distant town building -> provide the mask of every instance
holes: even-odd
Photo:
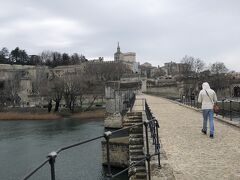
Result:
[[[136,53],[132,52],[123,53],[120,51],[120,47],[118,42],[117,51],[118,52],[114,53],[114,61],[120,61],[133,63],[136,62]]]
[[[141,76],[142,75],[148,78],[149,78],[153,77],[154,73],[155,72],[157,68],[152,66],[150,63],[146,62],[144,64],[140,65]]]
[[[117,50],[114,54],[114,61],[104,61],[103,57],[87,61],[81,61],[81,63],[74,65],[57,66],[53,68],[46,66],[16,65],[4,64],[0,64],[0,96],[4,96],[2,92],[9,94],[11,93],[11,97],[17,95],[21,106],[33,106],[45,103],[46,102],[44,93],[47,95],[49,92],[40,93],[39,89],[44,88],[46,89],[47,82],[50,81],[56,77],[63,78],[66,74],[87,73],[95,81],[100,83],[108,81],[109,77],[117,79],[120,78],[120,73],[124,74],[121,80],[126,82],[136,80],[141,81],[143,91],[149,91],[156,92],[162,90],[166,87],[166,93],[169,93],[167,87],[173,87],[178,86],[182,89],[180,94],[186,94],[183,89],[191,89],[192,79],[195,77],[185,76],[189,82],[184,82],[185,84],[179,81],[179,77],[189,70],[188,64],[172,62],[174,61],[164,63],[163,67],[157,66],[159,67],[152,66],[152,64],[148,62],[141,64],[136,60],[136,53],[132,52],[122,53],[118,42]],[[231,85],[231,93],[235,96],[240,97],[240,73],[236,72],[230,72],[224,75],[229,78],[229,82]],[[211,77],[211,72],[208,70],[200,73],[199,77],[205,78]],[[31,58],[37,60],[37,56],[31,56]],[[38,84],[43,81],[45,84]],[[110,73],[111,69],[115,73]],[[158,90],[156,86],[161,87]]]
[[[118,42],[117,51],[118,52],[114,53],[114,61],[120,61],[127,65],[132,71],[134,73],[139,73],[139,64],[140,63],[136,62],[136,54],[137,53],[133,52],[122,53],[120,49],[119,43]]]
[[[145,67],[152,67],[152,64],[151,64],[147,62],[146,62],[140,66]]]
[[[5,88],[7,88],[9,96],[18,96],[21,103],[21,105],[32,105],[30,104],[31,98],[30,100],[30,95],[34,94],[36,89],[36,85],[39,77],[39,73],[42,76],[48,76],[48,67],[44,66],[43,66],[20,65],[0,64],[0,91],[1,91]]]
[[[185,72],[183,71],[186,71],[188,64],[181,63],[171,62],[173,61],[166,63],[164,63],[164,66],[160,68],[163,69],[166,73],[166,75],[170,75],[172,76],[177,75],[183,73]]]

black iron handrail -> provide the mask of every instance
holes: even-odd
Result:
[[[160,159],[160,147],[158,134],[158,130],[159,126],[158,121],[154,118],[153,117],[151,111],[145,100],[145,111],[147,116],[147,120],[141,123],[138,123],[129,127],[120,129],[119,130],[111,131],[104,132],[104,134],[100,136],[95,137],[91,139],[87,140],[77,143],[66,146],[61,148],[56,151],[51,152],[47,157],[47,159],[34,169],[22,178],[22,180],[27,180],[46,164],[48,163],[50,164],[51,172],[51,180],[55,180],[55,160],[60,152],[79,146],[99,139],[104,138],[105,138],[106,142],[107,158],[107,177],[108,179],[112,179],[125,172],[138,164],[143,161],[147,161],[148,167],[148,179],[151,180],[150,162],[152,156],[158,155],[158,160],[159,168],[161,168]],[[147,148],[145,157],[141,160],[136,162],[125,169],[113,175],[111,171],[110,159],[109,144],[109,140],[112,134],[113,134],[133,128],[142,125],[144,125],[145,129],[146,143]],[[155,153],[151,155],[150,156],[149,149],[148,128],[149,127],[151,134],[155,147]]]
[[[103,135],[96,137],[88,140],[77,143],[67,146],[64,147],[59,149],[60,150],[54,151],[53,151],[47,155],[47,160],[46,160],[42,163],[36,168],[22,178],[22,180],[26,180],[28,179],[40,169],[46,164],[49,162],[51,169],[51,180],[55,180],[55,167],[54,169],[55,160],[58,154],[63,151],[74,147],[79,146],[83,144],[85,144],[95,140],[100,139],[104,137],[104,135]]]
[[[146,115],[148,120],[152,120],[154,121],[149,121],[149,125],[152,141],[153,139],[153,145],[155,145],[155,154],[159,155],[158,156],[158,167],[161,168],[160,157],[160,148],[159,133],[158,129],[160,128],[159,124],[156,118],[154,117],[152,112],[151,111],[151,110],[146,101],[145,102],[145,109]]]
[[[223,99],[223,100],[217,102],[218,106],[219,104],[220,109],[219,113],[216,115],[221,115],[224,119],[227,115],[230,119],[231,122],[234,118],[240,118],[240,101],[236,101],[227,99]],[[197,98],[192,98],[189,96],[184,96],[186,97],[182,98],[180,102],[184,104],[189,105],[192,107],[194,107],[200,109],[200,103],[197,102]]]
[[[130,110],[131,112],[134,105],[136,98],[135,92],[132,97],[132,99],[131,97],[129,102],[130,106]]]

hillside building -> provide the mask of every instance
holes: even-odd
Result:
[[[118,51],[114,53],[114,61],[120,61],[127,65],[132,71],[134,73],[139,73],[139,64],[140,63],[136,62],[136,54],[137,53],[133,52],[122,53],[120,49],[119,43],[118,42],[117,50]]]

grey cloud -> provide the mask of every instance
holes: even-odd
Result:
[[[6,46],[10,49],[19,46],[26,49],[30,53],[38,53],[45,49],[57,50],[70,53],[75,52],[83,53],[88,57],[95,57],[102,56],[112,58],[115,51],[117,42],[120,41],[122,51],[136,51],[138,60],[142,63],[147,61],[155,65],[161,64],[169,60],[178,61],[186,54],[201,58],[207,63],[218,61],[222,61],[231,69],[240,71],[240,67],[237,67],[237,62],[240,57],[240,48],[239,44],[240,40],[239,32],[240,28],[239,20],[240,12],[240,1],[236,0],[213,0],[209,1],[195,0],[180,0],[176,1],[170,0],[117,0],[83,0],[79,1],[73,0],[66,1],[66,0],[51,1],[43,0],[36,1],[28,0],[17,1],[13,0],[9,2],[0,0],[1,4],[5,5],[4,9],[0,14],[0,47]],[[41,23],[47,20],[55,20],[60,20],[60,23],[47,24]],[[23,22],[28,23],[29,28],[18,27],[25,24]]]

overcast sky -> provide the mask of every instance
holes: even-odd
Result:
[[[186,55],[192,56],[203,59],[207,64],[218,61],[223,62],[231,70],[240,71],[239,59],[240,59],[240,0],[7,0],[0,0],[1,9],[0,12],[0,48],[5,47],[11,50],[18,46],[22,49],[26,50],[28,54],[38,54],[44,50],[51,50],[70,53],[82,53],[88,58],[98,57],[102,56],[107,60],[113,60],[113,55],[116,49],[119,40],[122,52],[136,52],[139,63],[149,62],[155,65],[163,65],[164,62],[174,61],[178,62]]]

